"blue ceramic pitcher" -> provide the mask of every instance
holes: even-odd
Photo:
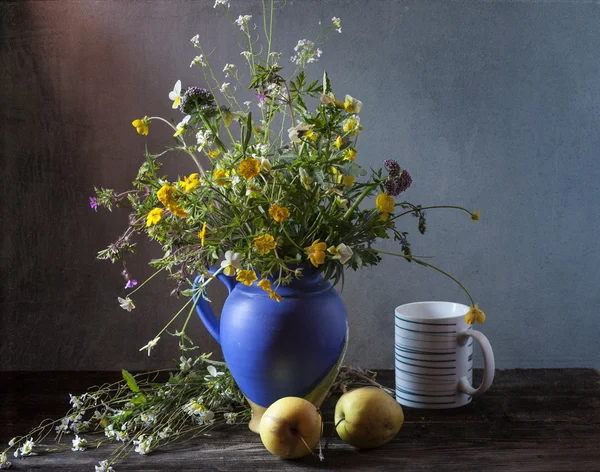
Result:
[[[253,408],[253,418],[249,426],[257,433],[262,412],[276,400],[289,396],[303,397],[319,406],[338,373],[347,346],[347,313],[341,297],[329,282],[324,282],[322,276],[310,268],[305,268],[302,277],[294,280],[289,285],[276,287],[276,292],[283,298],[280,302],[270,299],[267,293],[255,284],[247,286],[220,272],[216,277],[225,284],[229,293],[218,321],[208,301],[201,297],[196,297],[196,310],[209,332],[221,346],[225,360],[237,384]],[[195,284],[199,283],[201,277],[196,277]],[[216,267],[209,272],[215,273]]]

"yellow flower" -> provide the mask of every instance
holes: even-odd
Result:
[[[181,122],[177,124],[175,133],[172,135],[175,137],[183,133],[187,125],[191,118],[191,116],[190,115],[186,115]]]
[[[284,207],[281,207],[275,204],[269,208],[269,213],[273,218],[277,222],[281,223],[288,219],[290,215],[290,213],[288,209]]]
[[[274,299],[278,302],[280,302],[282,298],[282,297],[273,291],[271,287],[271,283],[266,279],[262,279],[257,285],[262,289],[269,294],[269,298]]]
[[[260,174],[260,164],[258,160],[253,158],[246,158],[241,161],[238,167],[239,174],[243,176],[247,180],[249,180]]]
[[[227,177],[231,174],[227,171],[223,169],[216,169],[213,173],[213,178],[215,179],[215,183],[220,186],[225,186],[227,183]]]
[[[343,143],[342,137],[340,136],[338,136],[334,142],[333,145],[338,149],[340,149],[342,147]]]
[[[207,224],[208,223],[204,222],[201,230],[198,234],[198,238],[199,237],[201,242],[201,246],[204,246],[205,242],[206,232],[207,228]]]
[[[348,95],[345,96],[344,108],[346,112],[351,113],[360,113],[360,112],[362,108],[362,102]]]
[[[340,173],[338,169],[333,166],[330,169],[333,176],[333,179],[334,183],[338,183],[338,184],[342,182],[343,175]]]
[[[333,259],[338,259],[343,265],[352,257],[353,253],[352,249],[343,243],[342,243],[337,246],[331,246],[326,250],[331,254]]]
[[[172,101],[173,99],[172,108],[174,109],[178,108],[179,104],[180,106],[182,96],[181,91],[181,81],[179,80],[178,79],[174,86],[174,90],[169,93],[169,97]]]
[[[348,148],[345,152],[344,156],[346,160],[353,161],[355,161],[355,158],[357,154],[357,151],[353,148]]]
[[[393,198],[385,193],[380,193],[376,199],[376,206],[377,210],[381,213],[393,213],[395,206],[395,202]]]
[[[184,181],[179,181],[179,183],[184,192],[186,192],[186,193],[191,191],[195,188],[200,185],[199,174],[195,173],[193,173],[188,177],[184,177]]]
[[[319,240],[315,240],[310,246],[305,248],[305,252],[309,257],[310,262],[316,267],[319,265],[324,263],[325,258],[326,242],[319,242]]]
[[[308,129],[304,134],[303,137],[307,138],[314,142],[314,140],[315,142],[318,138],[317,134],[312,131],[312,129]]]
[[[480,212],[479,210],[472,213],[471,214],[471,220],[475,221],[479,221],[481,216],[481,210]]]
[[[343,177],[342,181],[345,188],[348,189],[354,185],[355,181],[355,176],[343,176]]]
[[[175,186],[167,182],[161,187],[157,193],[157,197],[165,207],[175,203],[173,195],[175,191]]]
[[[218,149],[208,152],[208,155],[213,158],[217,157],[220,153],[219,149]]]
[[[137,119],[132,122],[132,125],[135,127],[138,134],[143,135],[148,135],[149,131],[149,123],[150,121],[147,116],[143,116],[145,117],[141,119]]]
[[[221,261],[221,268],[223,269],[223,273],[228,276],[232,276],[236,274],[236,270],[241,270],[241,263],[242,255],[239,253],[235,253],[230,250],[225,252],[223,261]]]
[[[263,254],[267,254],[273,249],[277,246],[277,242],[275,241],[273,236],[269,234],[264,235],[259,237],[254,238],[254,246]]]
[[[167,206],[168,210],[174,215],[180,217],[187,218],[189,215],[187,211],[183,208],[175,203],[171,203],[171,204]]]
[[[475,322],[482,323],[485,321],[486,317],[483,311],[479,310],[477,303],[476,303],[470,307],[469,311],[465,315],[464,319],[466,323],[471,325],[475,323]]]
[[[349,133],[347,134],[354,135],[360,128],[360,121],[358,117],[353,116],[351,117],[346,119],[343,123],[343,128],[344,132]]]
[[[158,223],[162,218],[164,214],[164,210],[160,208],[155,208],[149,212],[147,216],[146,226],[149,227],[154,225]]]
[[[258,279],[254,271],[250,270],[238,270],[237,273],[236,279],[237,281],[242,283],[247,286],[251,286],[254,281]]]

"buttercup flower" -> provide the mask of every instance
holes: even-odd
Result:
[[[227,183],[227,178],[230,174],[230,172],[223,169],[216,169],[213,173],[213,178],[215,179],[215,183],[220,186],[225,186]]]
[[[242,160],[238,166],[238,173],[242,176],[247,180],[251,179],[260,174],[260,165],[258,160],[253,158],[247,158]]]
[[[143,135],[148,135],[149,131],[149,125],[150,121],[146,115],[145,117],[141,119],[137,119],[132,122],[132,125],[135,127],[138,134]]]
[[[376,199],[376,207],[380,214],[380,218],[385,222],[388,218],[390,213],[394,213],[393,212],[395,208],[395,203],[394,199],[385,193],[380,193]]]
[[[188,193],[200,185],[199,174],[195,173],[193,173],[188,177],[184,177],[184,180],[179,182],[180,185],[184,192]]]
[[[349,95],[345,95],[344,109],[349,113],[359,113],[362,109],[362,102],[356,99]]]
[[[167,207],[174,202],[173,194],[175,191],[175,187],[171,184],[167,182],[161,186],[157,193],[157,197],[165,207]]]
[[[191,118],[191,115],[186,115],[180,123],[178,123],[176,127],[176,132],[172,135],[175,137],[181,134],[184,130]]]
[[[357,151],[353,148],[349,148],[345,150],[344,157],[346,160],[354,162],[357,154]]]
[[[181,101],[182,96],[181,95],[181,80],[177,80],[177,81],[174,86],[174,90],[169,93],[169,97],[172,101],[173,99],[172,108],[174,109],[178,108],[179,105]]]
[[[280,302],[282,298],[282,297],[275,292],[271,287],[271,283],[266,279],[262,279],[257,285],[262,289],[269,294],[269,298],[274,299],[278,302]]]
[[[471,305],[469,310],[466,314],[464,318],[465,322],[471,325],[477,322],[481,324],[485,321],[486,317],[483,311],[478,308],[478,304],[476,303]]]
[[[263,254],[267,254],[277,246],[277,242],[275,241],[273,236],[269,234],[264,235],[259,237],[254,238],[254,245],[258,251]]]
[[[149,227],[157,224],[162,218],[164,214],[164,210],[161,208],[154,208],[148,213],[146,221],[146,226]]]
[[[236,278],[237,281],[242,283],[247,286],[251,286],[253,282],[257,280],[257,276],[253,270],[238,270]]]
[[[269,213],[273,218],[277,222],[281,223],[288,219],[290,215],[290,213],[288,209],[284,207],[281,207],[275,204],[273,204],[269,209]]]
[[[333,145],[338,149],[340,149],[343,145],[343,140],[341,136],[338,136],[334,142]]]
[[[343,265],[352,257],[353,253],[352,249],[343,243],[342,243],[337,246],[331,246],[326,250],[331,254],[333,259],[338,259]]]
[[[203,222],[202,228],[200,232],[199,231],[198,236],[201,242],[201,246],[203,247],[205,243],[205,239],[207,227],[207,222]]]
[[[319,265],[324,263],[326,254],[325,255],[326,246],[326,242],[319,242],[319,240],[315,240],[310,246],[305,248],[305,251],[308,256],[311,263],[316,267]]]
[[[224,259],[220,265],[223,270],[224,274],[228,276],[234,276],[237,270],[241,269],[241,263],[242,255],[239,253],[235,253],[231,250],[225,251]]]
[[[132,300],[128,297],[124,299],[120,297],[118,297],[118,301],[122,309],[127,310],[129,312],[136,308]]]

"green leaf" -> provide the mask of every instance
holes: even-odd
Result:
[[[323,93],[326,94],[331,92],[331,84],[327,73],[325,70],[323,77]]]
[[[349,176],[353,176],[357,177],[366,175],[367,173],[362,167],[357,164],[353,162],[348,162],[339,166],[339,169],[343,175]]]
[[[127,371],[123,369],[122,371],[122,375],[124,379],[129,387],[131,391],[135,393],[140,392],[139,388],[133,376]]]
[[[286,163],[293,164],[299,157],[294,151],[290,150],[287,150],[280,154],[280,155],[279,159]]]
[[[144,394],[139,393],[136,395],[130,400],[132,404],[137,405],[142,405],[146,403],[148,401],[147,400]]]

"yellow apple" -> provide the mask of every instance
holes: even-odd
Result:
[[[308,401],[297,397],[285,397],[274,402],[264,413],[260,422],[260,435],[263,443],[269,452],[279,457],[287,459],[299,458],[311,454],[319,443],[322,432],[322,422],[320,413],[314,405]]]
[[[403,424],[404,418],[402,408],[396,400],[380,388],[374,387],[363,387],[344,393],[337,402],[335,410],[335,425],[337,433],[343,441],[358,448],[373,448],[381,446],[392,439],[398,432]]]

